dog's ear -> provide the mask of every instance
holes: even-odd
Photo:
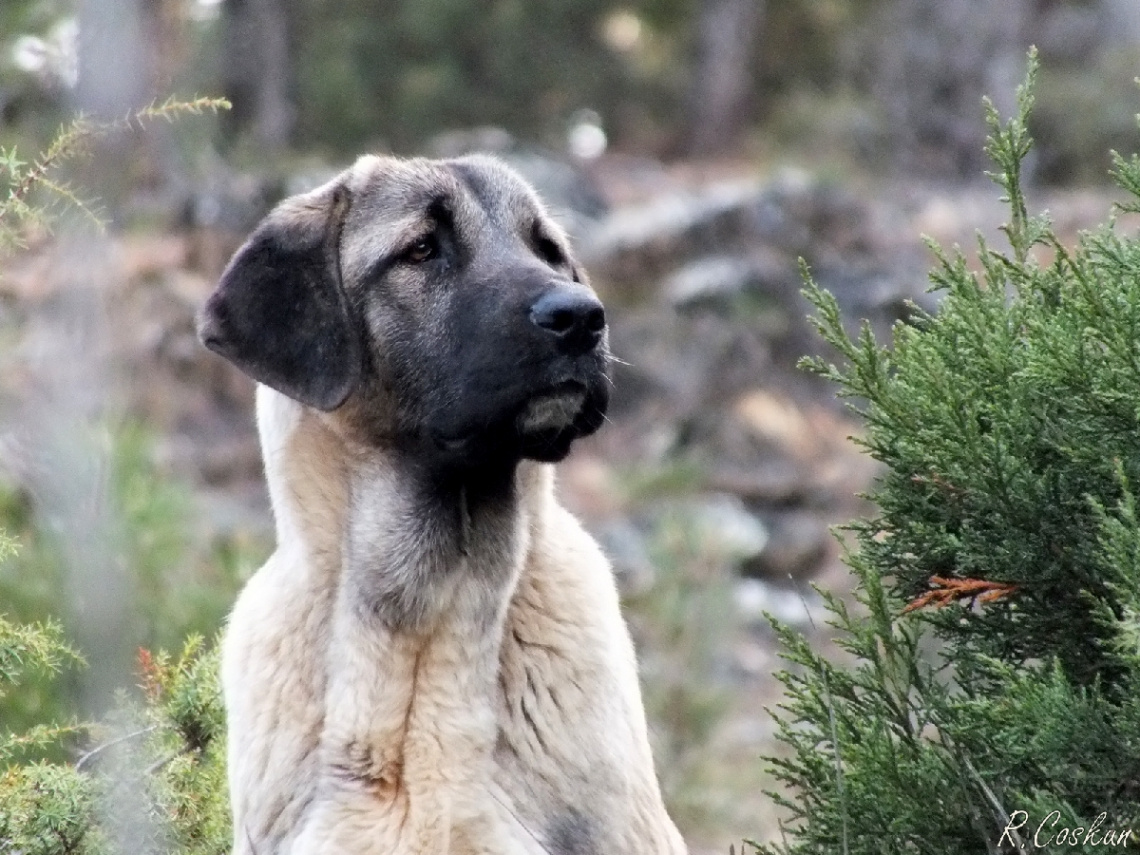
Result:
[[[198,317],[198,335],[206,347],[228,359],[247,375],[306,405],[327,411],[339,407],[359,383],[362,371],[362,346],[359,325],[351,313],[341,280],[339,254],[341,232],[351,200],[348,189],[339,183],[285,201],[266,217],[232,259]]]

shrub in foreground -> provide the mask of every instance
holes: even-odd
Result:
[[[24,855],[100,855],[125,852],[178,852],[187,855],[220,855],[228,850],[231,838],[224,760],[224,718],[217,676],[216,653],[208,652],[199,637],[190,639],[179,657],[139,652],[144,701],[136,704],[124,697],[113,720],[99,724],[40,725],[20,733],[0,732],[0,852]],[[65,644],[56,624],[17,624],[0,617],[0,696],[19,688],[22,680],[39,672],[58,672],[65,664],[82,664],[79,655]],[[73,762],[55,762],[44,758],[45,753],[56,753],[61,743],[74,756]]]
[[[1140,241],[1111,219],[1068,249],[1057,240],[1045,215],[1029,216],[1019,175],[1032,143],[1027,134],[1035,60],[1033,56],[1016,117],[1003,124],[988,104],[990,158],[1009,207],[1008,252],[980,242],[976,265],[959,252],[938,251],[933,283],[944,295],[935,315],[919,313],[882,348],[867,328],[850,337],[832,297],[811,284],[808,290],[820,332],[843,356],[842,366],[809,359],[809,368],[834,380],[867,424],[863,445],[885,468],[872,493],[879,515],[851,525],[855,543],[847,559],[857,578],[857,609],[824,592],[848,665],[827,660],[788,627],[777,627],[789,666],[781,675],[788,697],[777,713],[783,754],[770,760],[791,795],[777,796],[791,815],[782,846],[755,847],[763,853],[997,853],[1031,851],[1114,851],[1140,843],[1140,526],[1133,489],[1140,481]],[[1140,159],[1115,156],[1114,177],[1131,198],[1120,209],[1140,212]]]

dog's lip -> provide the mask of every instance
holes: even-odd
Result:
[[[571,396],[579,394],[584,394],[588,392],[588,387],[586,383],[578,379],[568,378],[543,389],[533,396],[534,398],[567,396]]]
[[[465,448],[472,438],[470,434],[463,434],[455,436],[447,436],[437,432],[433,432],[432,438],[437,447],[441,450],[447,452],[459,452]]]
[[[564,400],[569,401],[576,401],[580,405],[585,403],[589,396],[589,387],[587,383],[577,379],[569,378],[541,388],[529,396],[524,406],[523,411],[539,402]]]
[[[474,437],[474,431],[467,429],[448,429],[436,426],[428,430],[427,434],[433,444],[442,451],[449,452],[458,452],[464,449]]]

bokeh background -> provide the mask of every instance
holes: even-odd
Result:
[[[322,182],[362,152],[449,155],[476,150],[497,152],[533,181],[567,227],[610,309],[617,389],[610,424],[564,464],[560,491],[611,554],[639,649],[660,774],[673,812],[696,852],[722,852],[742,838],[779,839],[763,755],[779,751],[765,707],[780,703],[771,675],[780,665],[765,611],[829,645],[813,583],[840,592],[849,586],[831,526],[873,510],[858,499],[876,470],[851,439],[860,429],[827,386],[795,369],[799,356],[820,351],[799,293],[801,257],[853,319],[865,318],[881,336],[916,303],[932,308],[923,235],[971,249],[976,231],[1000,241],[1000,193],[985,181],[983,95],[1008,114],[1032,44],[1042,58],[1028,183],[1033,208],[1048,208],[1063,236],[1107,216],[1109,150],[1135,151],[1140,100],[1140,2],[1125,0],[355,0],[4,0],[0,8],[0,149],[30,162],[75,113],[113,121],[169,96],[223,95],[232,111],[121,125],[59,171],[83,206],[61,205],[54,228],[28,227],[24,247],[0,260],[0,526],[20,540],[20,555],[0,566],[0,612],[24,621],[57,615],[92,666],[0,700],[0,729],[103,711],[139,681],[134,664],[139,646],[178,648],[188,632],[216,633],[238,588],[271,550],[271,527],[253,426],[252,384],[196,344],[192,318],[233,249],[278,199]]]

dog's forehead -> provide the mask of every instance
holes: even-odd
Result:
[[[410,217],[422,216],[432,204],[443,203],[457,220],[478,219],[480,215],[497,220],[524,220],[539,213],[541,206],[533,189],[513,170],[490,156],[472,156],[451,160],[410,159],[404,160],[367,156],[362,158],[349,170],[348,183],[353,195],[353,206],[359,219],[373,220],[380,218],[394,222]]]
[[[464,185],[466,190],[487,214],[513,216],[525,220],[543,212],[541,203],[535,191],[517,172],[498,160],[488,156],[474,155],[444,162]]]
[[[536,193],[516,172],[492,157],[475,155],[451,160],[403,159],[372,156],[361,157],[344,175],[344,181],[351,193],[352,202],[345,229],[349,267],[368,262],[402,247],[432,220],[432,211],[442,206],[459,231],[472,235],[491,229],[509,232],[527,229],[534,218],[546,216]]]

